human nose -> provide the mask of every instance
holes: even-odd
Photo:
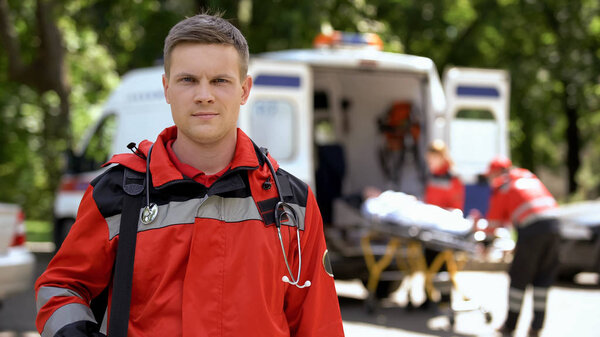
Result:
[[[212,92],[212,89],[209,83],[207,83],[204,81],[200,81],[196,88],[194,97],[194,101],[197,103],[213,103],[214,101],[214,96]]]

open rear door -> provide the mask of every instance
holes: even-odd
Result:
[[[314,172],[312,134],[312,115],[313,97],[311,92],[312,88],[312,80],[310,69],[307,65],[299,63],[288,63],[257,59],[252,59],[249,68],[249,73],[253,80],[253,85],[248,102],[242,108],[239,119],[239,126],[245,132],[260,146],[268,149],[272,157],[276,159],[282,168],[314,187]]]
[[[486,186],[477,185],[477,177],[485,172],[491,159],[498,154],[509,156],[508,131],[510,88],[510,76],[505,70],[466,68],[451,68],[444,72],[443,84],[447,100],[446,118],[448,122],[448,145],[451,157],[455,164],[455,170],[466,184],[467,192],[464,210],[468,213],[471,208],[479,209],[485,215],[489,191]]]

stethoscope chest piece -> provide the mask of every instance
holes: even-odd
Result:
[[[141,222],[145,225],[147,225],[153,222],[156,218],[158,214],[158,207],[155,203],[151,203],[151,204],[145,206],[142,212],[141,217]]]

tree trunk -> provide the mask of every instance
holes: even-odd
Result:
[[[576,179],[576,175],[580,167],[581,162],[580,153],[581,142],[579,129],[577,125],[578,119],[578,111],[577,106],[569,103],[569,95],[566,91],[563,95],[563,104],[567,118],[567,122],[568,122],[566,131],[567,147],[567,162],[568,184],[568,190],[569,194],[576,192],[578,185]],[[562,82],[565,84],[565,88],[567,87],[566,82]]]

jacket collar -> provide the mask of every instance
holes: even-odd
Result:
[[[146,140],[142,141],[138,147],[139,151],[142,155],[147,157],[151,147],[152,149],[150,156],[150,171],[152,175],[152,183],[155,188],[159,188],[167,184],[179,181],[192,181],[186,178],[182,174],[170,160],[167,152],[166,145],[168,141],[177,137],[177,126],[172,126],[162,131],[159,135],[154,143]],[[259,154],[252,141],[239,127],[237,130],[237,141],[233,159],[229,171],[224,174],[223,177],[227,176],[229,172],[244,169],[256,169],[262,164],[262,160],[259,161]],[[120,164],[139,172],[145,172],[146,168],[146,162],[141,158],[133,154],[118,154],[113,157],[106,165],[113,163]],[[268,156],[276,170],[278,166],[273,158]]]

